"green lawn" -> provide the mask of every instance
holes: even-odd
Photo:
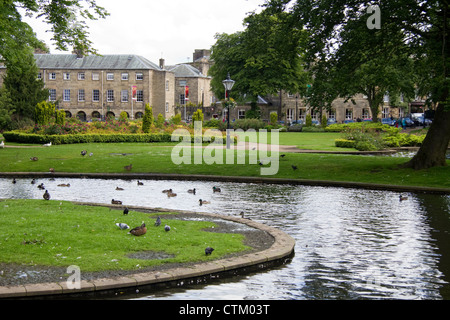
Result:
[[[1,249],[0,262],[33,265],[66,267],[72,265],[78,265],[82,271],[131,270],[172,262],[194,262],[212,259],[248,249],[243,243],[243,235],[210,232],[204,231],[215,226],[211,221],[188,221],[162,218],[162,226],[155,228],[154,223],[157,215],[132,211],[125,217],[121,211],[102,207],[81,206],[62,201],[28,200],[5,200],[0,202],[0,245]],[[144,220],[147,224],[148,230],[146,234],[138,237],[129,234],[127,230],[120,230],[114,223],[126,223],[131,227],[140,226]],[[166,259],[132,259],[129,254],[143,251],[162,252],[171,256]],[[215,249],[212,256],[206,256],[204,250],[208,245]],[[164,223],[170,224],[171,229],[168,233],[164,231]]]
[[[90,144],[60,145],[47,148],[39,146],[31,148],[10,148],[0,149],[1,172],[48,172],[49,168],[54,168],[56,172],[107,173],[126,172],[123,167],[132,163],[133,167],[132,173],[162,173],[215,175],[236,176],[249,176],[256,177],[261,176],[261,166],[256,163],[250,163],[249,156],[260,159],[263,155],[251,150],[245,152],[246,158],[245,164],[237,164],[236,158],[233,165],[225,160],[225,153],[221,164],[194,164],[194,149],[191,151],[190,163],[175,164],[172,160],[171,155],[174,145],[169,146],[140,143],[113,143],[109,144]],[[276,175],[266,176],[278,178],[324,180],[343,181],[446,188],[450,188],[450,167],[433,168],[426,170],[416,171],[409,169],[400,169],[399,165],[406,162],[406,158],[374,156],[287,153],[284,158],[279,158],[277,154],[273,154],[279,161],[279,169]],[[321,133],[303,135],[299,133],[299,138],[312,141],[315,134],[325,140]],[[282,136],[281,142],[289,144],[296,141],[295,136]],[[93,153],[92,157],[79,155],[82,149]],[[29,157],[38,157],[39,161],[31,161]],[[266,168],[275,165],[263,162]],[[294,171],[291,165],[296,165],[299,169]]]

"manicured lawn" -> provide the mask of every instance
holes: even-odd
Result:
[[[246,250],[242,235],[208,232],[203,230],[214,228],[214,223],[207,221],[188,221],[162,218],[162,226],[155,227],[154,222],[158,213],[152,214],[132,211],[125,217],[122,211],[101,207],[82,206],[63,201],[27,200],[5,200],[0,202],[0,262],[62,267],[77,265],[82,271],[131,270],[172,262],[192,262],[213,259],[227,254]],[[122,222],[132,227],[141,225],[144,220],[148,229],[145,235],[137,237],[128,233],[129,230],[121,230],[114,224]],[[165,259],[133,259],[128,255],[143,251],[162,252],[170,256]],[[204,250],[208,246],[215,248],[213,255],[206,256]],[[164,223],[170,224],[171,229],[168,233],[164,231]]]
[[[190,174],[261,177],[261,166],[255,161],[250,162],[250,159],[263,159],[263,167],[276,167],[274,163],[270,164],[263,158],[263,154],[251,150],[245,152],[245,164],[237,164],[236,157],[233,165],[227,162],[223,151],[222,163],[207,164],[203,162],[195,165],[194,158],[194,151],[201,152],[206,149],[192,149],[187,163],[175,164],[171,156],[175,144],[169,146],[139,143],[114,143],[110,144],[92,144],[60,145],[47,148],[39,146],[32,148],[6,148],[0,150],[1,172],[48,172],[51,167],[57,172],[103,173],[127,172],[123,167],[132,163],[132,173],[157,173]],[[266,176],[280,178],[344,181],[389,184],[399,185],[450,188],[450,166],[418,171],[407,169],[399,169],[399,165],[406,162],[406,158],[382,156],[372,156],[287,153],[283,159],[276,154],[270,155],[279,160],[279,167],[276,175]],[[81,150],[87,150],[88,154],[93,151],[93,157],[80,155]],[[31,161],[29,157],[38,157],[39,161]],[[289,141],[290,137],[286,137],[280,141]],[[295,165],[299,168],[294,171],[291,165]],[[305,136],[312,140],[314,134]],[[318,137],[324,133],[317,133]]]

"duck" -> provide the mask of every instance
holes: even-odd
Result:
[[[70,183],[66,184],[59,184],[56,186],[61,187],[70,187]]]
[[[12,183],[15,184],[16,184],[16,179],[14,177]]]
[[[122,204],[122,201],[112,199],[111,203],[114,204]]]
[[[167,195],[169,197],[176,197],[177,195],[177,194],[172,192],[168,192]]]
[[[188,193],[191,193],[195,195],[196,193],[196,189],[194,188],[195,189],[190,189],[189,188]]]
[[[129,165],[125,166],[124,165],[124,169],[128,171],[131,171],[132,167],[132,164]]]
[[[130,210],[126,207],[123,212],[124,215],[128,215],[129,211]]]
[[[54,168],[49,168],[49,172],[52,173],[56,172],[55,171]]]
[[[52,144],[51,140],[49,143],[43,144],[43,147],[50,147]]]
[[[137,183],[138,186],[140,186],[144,185],[144,183],[138,180]]]
[[[163,193],[169,193],[170,192],[171,194],[172,190],[173,189],[166,189],[161,192]]]
[[[213,186],[213,192],[221,192],[221,189],[215,186]]]
[[[129,231],[131,232],[128,233],[135,235],[135,236],[139,236],[144,235],[147,231],[147,229],[145,223],[144,223],[140,226],[136,227]]]
[[[169,225],[165,225],[164,230],[167,232],[171,230],[171,229]]]
[[[43,183],[40,184],[40,186],[39,184],[37,188],[41,190],[45,190],[45,188]]]
[[[33,178],[31,181],[31,184],[35,184],[36,182],[37,181]]]
[[[121,230],[125,230],[130,228],[127,224],[123,223],[116,223],[116,227],[117,225]]]
[[[160,226],[161,224],[161,219],[159,215],[156,220],[154,225],[156,226]]]
[[[199,203],[201,207],[203,204],[210,204],[210,202],[208,201],[204,201],[206,200],[199,199]]]
[[[50,200],[50,195],[48,191],[49,190],[45,190],[45,194],[44,192],[43,197],[45,200]]]
[[[281,154],[280,157],[283,158],[285,157],[285,154]]]
[[[116,187],[115,191],[116,190],[119,191],[123,191],[124,189],[120,187]]]
[[[404,195],[399,195],[399,201],[403,201],[408,200],[408,197],[402,196]]]
[[[215,249],[211,247],[207,247],[206,249],[205,247],[205,255],[211,255],[214,250]]]
[[[38,161],[38,157],[30,157],[30,160],[33,161]]]
[[[93,152],[92,151],[89,155],[91,158],[93,156]]]
[[[88,153],[87,152],[86,150],[82,150],[81,153],[82,156],[84,156]]]

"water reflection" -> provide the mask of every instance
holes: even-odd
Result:
[[[138,186],[136,180],[62,179],[53,180],[39,179],[49,191],[53,199],[110,203],[112,198],[122,200],[124,204],[218,213],[226,215],[237,215],[242,211],[251,219],[282,229],[296,239],[296,252],[290,264],[267,271],[224,280],[207,285],[171,289],[136,297],[140,299],[380,299],[450,299],[449,281],[450,275],[450,196],[408,194],[409,200],[400,202],[396,192],[301,186],[203,182],[199,181],[157,181],[145,180],[143,186]],[[30,183],[31,179],[20,179],[13,185],[10,179],[0,179],[0,198],[42,198],[43,191]],[[169,198],[161,190],[171,188],[177,193],[177,197]],[[220,185],[222,192],[212,193],[213,185]],[[212,203],[199,207],[199,198]],[[57,187],[61,183],[71,183],[69,188]],[[189,194],[186,190],[196,188],[196,195]],[[116,187],[122,187],[124,191],[115,191]]]

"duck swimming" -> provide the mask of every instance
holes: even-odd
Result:
[[[111,203],[114,204],[122,204],[122,201],[112,199]]]
[[[206,200],[199,199],[199,203],[201,207],[203,204],[210,204],[210,202],[208,201],[204,201]]]

